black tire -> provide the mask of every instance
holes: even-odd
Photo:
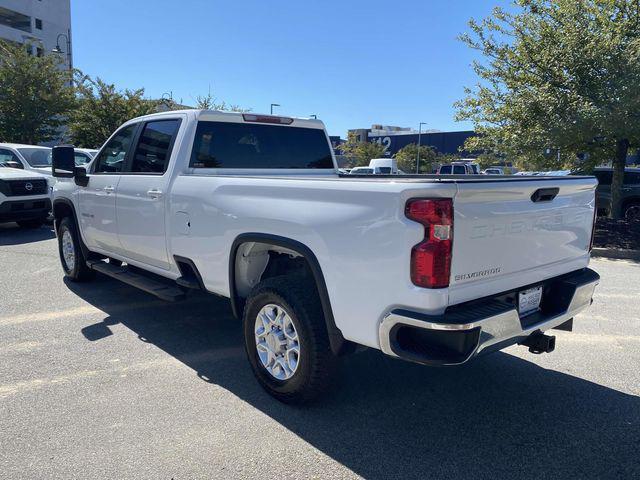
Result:
[[[327,390],[337,365],[337,359],[331,351],[325,323],[319,298],[314,285],[301,278],[292,278],[283,276],[270,278],[256,285],[246,300],[243,317],[243,326],[246,352],[255,376],[260,384],[267,392],[278,400],[287,403],[298,404],[310,402]],[[261,309],[268,304],[274,304],[283,308],[290,316],[297,332],[300,351],[297,368],[291,377],[285,380],[276,379],[263,365],[258,355],[254,330],[256,318]]]
[[[58,247],[61,264],[67,278],[72,281],[77,282],[89,281],[95,277],[95,272],[87,267],[85,258],[80,247],[80,240],[73,219],[69,217],[65,217],[61,221],[58,227],[57,235],[58,241]],[[69,268],[63,254],[63,239],[67,233],[70,237],[74,258],[72,268]]]
[[[36,219],[22,220],[16,222],[21,228],[32,229],[40,228],[45,222],[45,219],[41,218]]]
[[[635,202],[625,205],[625,219],[630,222],[640,222],[640,203]]]

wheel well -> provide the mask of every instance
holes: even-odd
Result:
[[[73,209],[70,205],[65,202],[55,202],[53,208],[53,214],[55,219],[59,222],[62,218],[67,217],[74,217],[74,213]]]
[[[318,262],[315,256],[309,248],[299,242],[282,237],[264,234],[243,234],[236,239],[232,247],[229,265],[230,295],[232,311],[237,318],[241,318],[245,300],[252,288],[265,279],[277,276],[295,275],[307,280],[310,288],[315,288],[321,305],[332,349],[335,354],[344,354],[354,350],[355,344],[344,339],[335,322],[324,278]]]

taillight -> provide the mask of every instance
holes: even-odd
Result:
[[[453,207],[451,199],[413,199],[408,201],[405,207],[405,214],[407,218],[422,224],[425,228],[425,236],[423,241],[413,247],[411,254],[411,280],[417,286],[428,288],[443,288],[448,286],[450,274],[453,230]]]
[[[267,115],[243,114],[243,120],[248,122],[265,123],[288,125],[293,123],[294,119],[289,117],[283,117]]]

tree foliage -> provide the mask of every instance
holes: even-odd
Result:
[[[457,103],[459,120],[472,120],[479,135],[469,139],[465,146],[467,150],[482,150],[514,160],[522,167],[539,168],[589,167],[603,161],[613,161],[614,175],[612,187],[614,217],[620,214],[621,188],[625,161],[629,148],[640,146],[640,2],[633,0],[515,0],[513,10],[495,8],[491,16],[481,21],[470,21],[471,33],[461,37],[470,47],[479,51],[483,58],[472,66],[480,80],[474,88],[466,90],[466,98]]]
[[[342,143],[339,148],[347,159],[347,164],[346,166],[350,168],[358,166],[368,166],[371,159],[383,157],[384,151],[384,146],[375,142],[359,142],[354,135],[350,134],[346,142]]]
[[[109,84],[98,78],[94,80],[89,77],[78,74],[76,85],[77,96],[76,107],[71,113],[69,121],[69,131],[72,141],[77,147],[96,148],[102,145],[111,134],[122,124],[130,119],[157,111],[161,101],[144,98],[144,89],[118,91],[114,84]]]
[[[236,112],[250,112],[252,109],[247,109],[235,104],[228,104],[224,101],[218,101],[218,99],[212,95],[210,91],[205,95],[198,95],[196,98],[196,106],[195,108],[199,109],[214,110]]]
[[[60,68],[60,58],[53,55],[35,56],[28,53],[26,48],[34,48],[32,44],[20,45],[7,42],[0,42],[0,141],[31,144],[48,141],[60,137],[60,128],[64,123],[64,115],[70,111],[74,104],[73,90],[70,84],[71,76],[68,71]]]
[[[410,174],[416,173],[416,165],[418,154],[418,145],[414,143],[407,145],[398,151],[394,157],[397,160],[398,168],[404,172]],[[420,173],[425,174],[432,173],[434,164],[438,161],[438,156],[433,147],[425,145],[420,145]]]

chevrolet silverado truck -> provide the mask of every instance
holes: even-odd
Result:
[[[87,168],[75,166],[73,146],[54,147],[52,172],[55,177],[53,208],[62,268],[70,281],[87,281],[98,271],[168,301],[181,301],[190,290],[200,290],[229,298],[232,313],[242,321],[247,356],[257,380],[271,395],[284,402],[305,402],[327,388],[339,356],[369,346],[390,356],[434,366],[460,365],[479,355],[520,343],[536,354],[553,351],[556,338],[545,333],[552,328],[571,330],[575,316],[590,305],[599,276],[588,268],[594,219],[596,180],[592,177],[340,175],[322,121],[258,114],[192,110],[155,114],[127,121],[110,137]]]
[[[51,203],[47,178],[40,174],[31,171],[27,171],[6,167],[0,156],[0,223],[15,222],[22,228],[38,228],[45,222],[51,209]]]

